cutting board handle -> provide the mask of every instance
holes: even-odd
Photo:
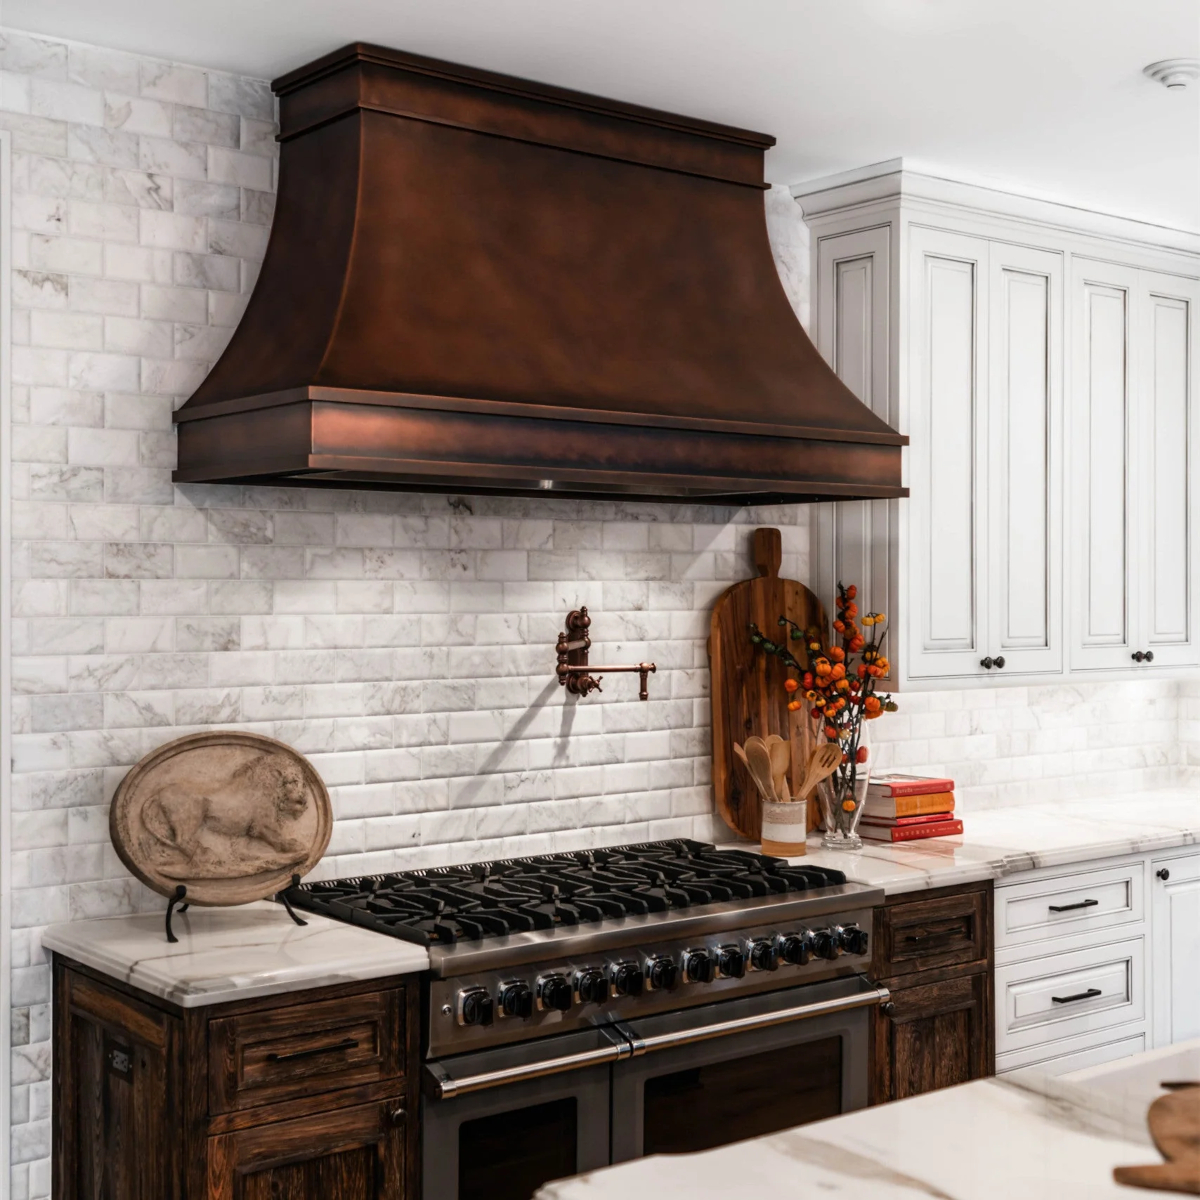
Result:
[[[754,531],[752,541],[753,559],[760,576],[772,578],[779,576],[782,558],[782,542],[780,530],[776,528],[759,528]]]

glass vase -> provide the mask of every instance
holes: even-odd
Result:
[[[819,783],[817,789],[825,833],[822,844],[824,848],[832,850],[857,850],[862,848],[863,842],[857,831],[867,794],[871,767],[869,756],[861,738],[850,761],[842,764],[831,776]]]

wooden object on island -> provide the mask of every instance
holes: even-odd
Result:
[[[56,1200],[246,1200],[276,1196],[296,1200],[415,1200],[418,1195],[418,988],[404,979],[380,979],[184,1010],[55,955],[52,1134],[53,1194]]]
[[[1150,1105],[1147,1121],[1153,1141],[1167,1161],[1163,1163],[1117,1167],[1113,1173],[1114,1180],[1123,1185],[1200,1195],[1200,1082],[1159,1098]]]
[[[708,648],[711,672],[713,785],[718,814],[737,833],[757,841],[761,835],[761,806],[758,791],[745,767],[736,758],[732,746],[751,736],[777,734],[792,743],[788,788],[795,797],[814,745],[805,708],[791,714],[787,707],[790,697],[783,687],[790,672],[779,658],[764,653],[750,642],[750,623],[755,624],[769,640],[787,641],[786,631],[778,625],[779,616],[785,616],[804,629],[817,628],[825,638],[826,620],[820,600],[803,583],[779,577],[783,549],[779,529],[761,528],[753,531],[753,557],[760,576],[733,585],[718,597],[711,614]],[[796,657],[804,662],[803,649]]]
[[[284,743],[250,732],[218,731],[185,736],[158,748],[133,767],[119,785],[110,810],[110,836],[122,863],[143,883],[163,895],[199,905],[237,905],[269,897],[289,885],[293,875],[305,876],[323,856],[332,832],[332,811],[326,786],[308,760]]]
[[[995,1037],[993,962],[993,884],[989,881],[928,891],[915,901],[909,893],[892,897],[874,911],[871,977],[892,991],[890,1000],[872,1011],[870,1104],[885,1103],[995,1074]]]

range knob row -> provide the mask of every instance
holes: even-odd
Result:
[[[865,955],[870,940],[867,931],[855,925],[750,938],[746,943],[721,944],[715,951],[701,947],[684,951],[679,964],[669,953],[649,956],[644,967],[637,961],[623,960],[604,967],[584,967],[571,976],[557,971],[539,977],[535,988],[521,979],[502,984],[495,1000],[485,987],[468,987],[457,993],[457,1019],[462,1025],[491,1025],[498,1005],[500,1016],[527,1019],[537,1010],[567,1012],[576,1004],[601,1004],[610,997],[640,996],[644,989],[671,991],[681,979],[688,984],[708,984],[719,978],[743,978],[748,971],[776,971],[781,963],[803,966],[815,957],[833,961],[843,953]]]

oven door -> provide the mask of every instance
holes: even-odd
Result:
[[[594,1029],[537,1041],[434,1060],[425,1065],[422,1112],[423,1200],[527,1200],[545,1182],[604,1166],[610,1162],[610,1063],[633,1053],[627,1041],[608,1029]]]
[[[633,1046],[633,1055],[612,1068],[612,1156],[614,1163],[650,1154],[694,1152],[785,1129],[866,1106],[868,1085],[869,1009],[887,999],[888,991],[856,978],[815,984],[629,1022],[621,1027]]]

